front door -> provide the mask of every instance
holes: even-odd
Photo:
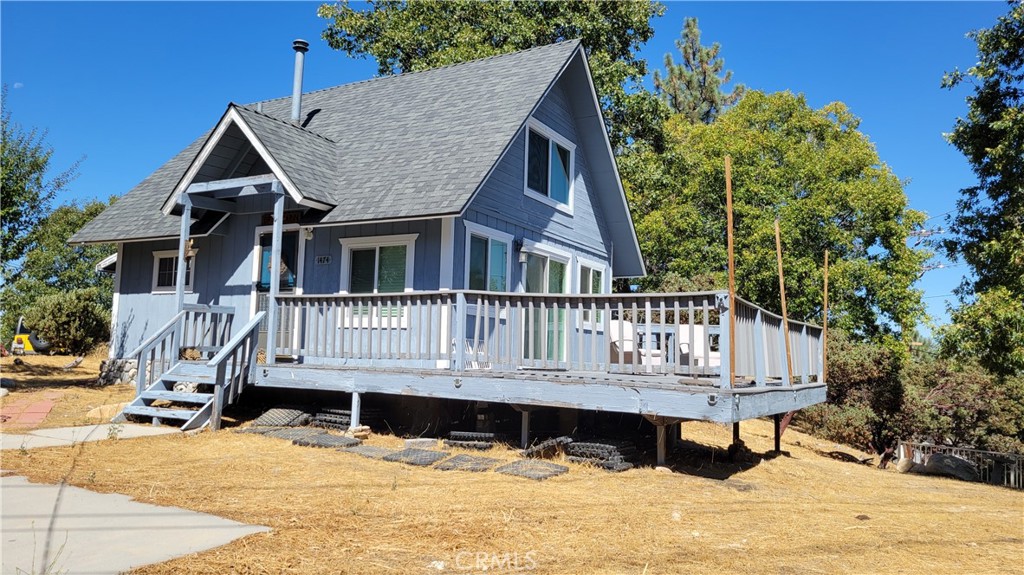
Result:
[[[566,309],[553,310],[549,304],[544,311],[538,308],[532,310],[524,335],[524,359],[560,362],[565,360],[566,320]],[[558,294],[567,293],[567,263],[536,254],[531,253],[527,255],[525,285],[525,292],[530,293],[553,293]]]
[[[293,294],[301,283],[299,249],[299,230],[283,231],[281,239],[281,252],[279,294]],[[272,232],[260,233],[256,257],[259,265],[255,287],[256,311],[268,311],[271,279]],[[284,314],[279,319],[279,336],[277,340],[277,347],[287,347],[293,339],[295,332],[294,328],[295,318]],[[259,346],[264,349],[267,339],[266,334],[267,322],[265,318],[260,329]]]

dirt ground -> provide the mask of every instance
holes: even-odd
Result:
[[[48,428],[103,423],[108,419],[89,418],[85,415],[95,407],[132,400],[134,396],[134,387],[130,385],[120,385],[101,387],[95,387],[101,361],[108,356],[105,347],[85,357],[80,365],[66,371],[62,369],[76,359],[70,356],[29,355],[18,358],[11,356],[0,359],[0,374],[3,378],[13,380],[17,387],[8,395],[0,399],[0,406],[15,400],[42,400],[45,395],[59,393],[60,395],[48,417],[36,428]],[[14,433],[30,428],[0,422],[0,429],[5,432]],[[22,365],[15,365],[15,359],[21,359]]]
[[[643,468],[616,474],[569,463],[570,473],[540,482],[493,473],[441,471],[367,459],[353,454],[293,445],[285,441],[226,430],[3,453],[2,468],[44,483],[64,481],[95,491],[124,493],[144,502],[173,505],[274,528],[269,533],[250,536],[220,548],[135,570],[135,574],[211,573],[546,573],[1024,573],[1024,492],[934,477],[912,476],[834,459],[833,451],[864,455],[790,429],[783,438],[784,456],[764,457],[772,447],[770,421],[744,422],[741,434],[754,454],[748,466],[722,464],[724,450],[731,438],[731,428],[700,422],[683,424],[684,450],[670,460],[674,472]],[[53,383],[76,410],[104,400],[110,389],[89,389],[66,383]],[[401,439],[374,434],[368,444],[398,447]],[[497,449],[485,455],[506,460],[518,458],[512,449]],[[71,407],[50,416],[74,420]]]

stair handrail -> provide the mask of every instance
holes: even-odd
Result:
[[[169,336],[173,339],[176,335],[181,321],[188,311],[182,310],[175,315],[163,326],[130,353],[127,357],[136,359],[136,395],[141,394],[147,383],[146,375],[150,368],[155,368],[154,364],[147,367],[145,356]],[[173,357],[169,358],[171,362],[176,361],[178,352],[175,348],[174,341],[168,351],[173,353]]]
[[[214,402],[210,421],[211,429],[218,430],[220,426],[220,420],[225,401],[225,393],[229,401],[241,392],[240,386],[236,387],[235,378],[247,378],[250,370],[255,361],[260,326],[266,314],[265,310],[256,313],[252,319],[242,327],[236,335],[207,363],[207,367],[216,369],[216,377],[214,381]],[[248,349],[248,353],[241,358],[241,365],[237,360],[237,353],[247,342],[251,344]],[[228,359],[236,359],[232,368],[232,377],[230,382],[226,381]]]

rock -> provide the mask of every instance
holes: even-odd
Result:
[[[419,448],[428,449],[437,447],[438,440],[435,438],[413,438],[404,440],[404,444],[406,448]]]
[[[5,389],[15,389],[16,385],[15,381],[9,378],[0,378],[0,388]]]
[[[97,407],[91,410],[86,414],[88,418],[100,420],[110,420],[122,411],[130,402],[121,402],[123,403],[110,404]]]
[[[97,386],[105,386],[119,384],[129,384],[134,382],[138,372],[136,359],[109,359],[101,362],[99,376],[96,382]]]
[[[927,474],[954,477],[966,481],[980,481],[981,477],[975,466],[969,461],[950,455],[939,453],[931,455],[927,460],[921,472]]]
[[[10,393],[8,389],[4,388],[0,388],[0,398],[4,397]]]
[[[904,457],[899,459],[896,465],[897,471],[901,473],[908,473],[921,472],[916,468],[921,467],[913,461],[910,457]]]

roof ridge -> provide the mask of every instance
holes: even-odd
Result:
[[[426,69],[385,75],[328,87],[302,93],[303,96],[321,93],[382,80],[402,78],[425,73],[438,71],[513,55],[551,48],[571,43],[582,44],[582,39],[575,38],[520,50],[512,51],[460,62],[453,63]],[[256,102],[263,104],[280,100],[287,100],[292,96],[282,96],[284,97],[273,98]]]
[[[271,116],[263,112],[248,106],[231,102],[230,105],[237,107],[266,118],[270,120],[284,124],[324,140],[331,144],[337,144],[338,142],[321,134],[297,124],[274,116]]]

